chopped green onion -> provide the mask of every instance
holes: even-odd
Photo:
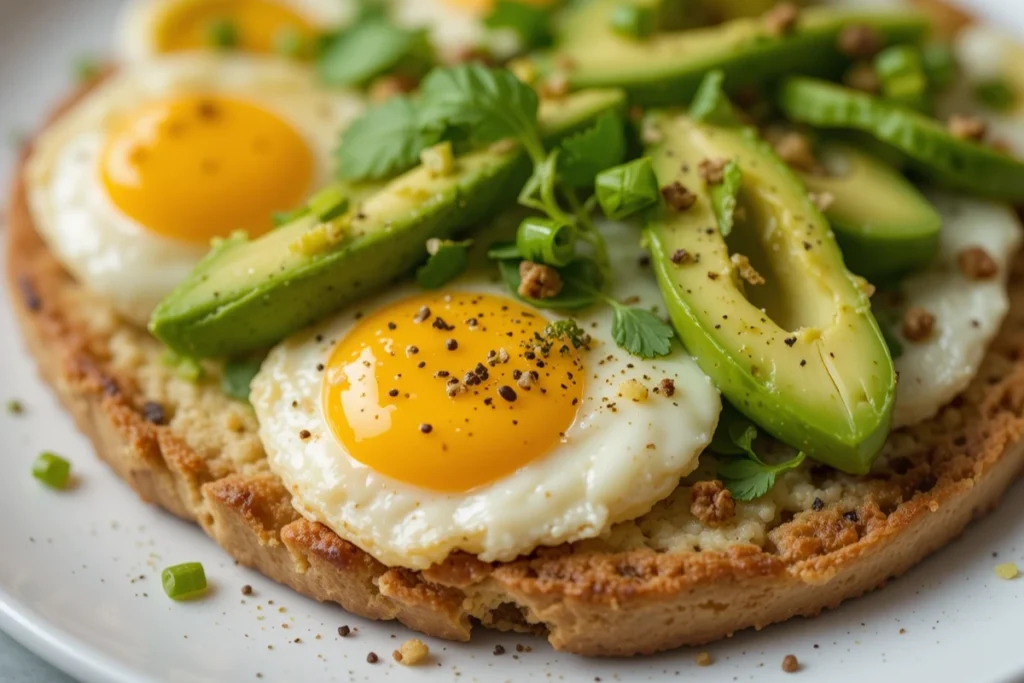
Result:
[[[595,185],[598,202],[607,217],[615,220],[627,217],[656,203],[660,196],[658,184],[650,158],[644,157],[631,162],[610,168],[598,174]]]
[[[450,175],[453,171],[455,166],[453,149],[451,141],[445,141],[423,150],[420,154],[420,158],[421,162],[431,177],[444,177]]]
[[[64,489],[67,485],[70,475],[71,464],[65,459],[51,452],[44,452],[38,456],[33,464],[32,473],[34,477],[48,486],[55,489]]]
[[[615,32],[628,37],[639,39],[650,36],[654,32],[655,16],[652,8],[638,6],[629,2],[623,2],[616,5],[612,10],[609,16],[610,25]]]
[[[204,569],[201,563],[191,562],[165,568],[162,572],[162,581],[164,590],[168,597],[175,600],[184,600],[196,597],[204,593],[208,587]]]
[[[291,58],[298,58],[303,56],[305,52],[305,42],[302,33],[297,29],[293,27],[283,27],[277,31],[274,37],[274,46],[275,52],[283,56]]]
[[[952,83],[956,76],[957,66],[953,51],[949,45],[944,43],[932,42],[921,47],[921,60],[924,71],[932,87],[940,90],[945,88]]]
[[[889,99],[915,105],[927,91],[927,81],[922,63],[920,51],[914,46],[901,45],[885,49],[875,57],[874,66],[881,82],[883,94]]]
[[[713,209],[716,216],[720,231],[723,237],[727,237],[733,229],[737,204],[742,182],[742,173],[737,159],[731,159],[724,168],[722,182],[710,186],[709,192]]]
[[[986,107],[997,112],[1005,112],[1013,108],[1016,103],[1017,95],[1006,81],[999,79],[993,79],[974,85],[974,97]]]
[[[690,104],[689,111],[691,118],[700,121],[729,126],[735,125],[739,122],[731,102],[725,93],[723,86],[724,82],[724,72],[720,70],[715,70],[707,73],[702,80]]]
[[[230,49],[236,47],[239,42],[239,35],[237,26],[233,21],[226,19],[219,19],[209,23],[207,27],[207,37],[208,41],[212,46],[223,49]]]
[[[304,206],[294,210],[285,212],[275,212],[272,217],[274,227],[281,227],[301,218],[309,212],[309,208]]]
[[[574,259],[577,234],[576,228],[569,224],[542,217],[527,217],[520,224],[517,231],[516,245],[523,259],[557,267],[565,266]]]
[[[322,222],[326,222],[339,217],[347,211],[349,206],[349,200],[340,187],[331,186],[315,194],[308,202],[308,210]]]
[[[200,363],[195,359],[186,356],[182,356],[167,348],[161,359],[164,365],[174,368],[176,374],[179,378],[194,382],[200,381],[204,375],[204,371]]]
[[[96,78],[102,72],[102,65],[96,60],[92,58],[84,57],[77,60],[75,64],[75,76],[77,81],[81,83],[86,83]]]

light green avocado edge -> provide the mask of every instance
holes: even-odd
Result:
[[[937,211],[919,190],[898,171],[883,161],[848,144],[826,140],[818,146],[818,158],[829,171],[841,165],[841,171],[838,175],[801,172],[800,176],[810,191],[830,195],[831,202],[824,211],[842,251],[845,263],[850,270],[876,284],[890,283],[929,264],[937,254],[942,220]]]
[[[778,104],[789,119],[819,128],[852,130],[868,134],[904,155],[915,168],[941,185],[999,200],[1015,202],[1024,202],[1024,162],[981,143],[958,139],[940,122],[916,111],[846,87],[812,78],[793,77],[783,83],[778,95]]]
[[[867,298],[844,267],[839,247],[832,238],[826,220],[811,203],[799,178],[750,130],[692,124],[710,129],[719,145],[725,140],[730,149],[742,149],[741,165],[755,158],[761,175],[772,177],[773,188],[792,197],[786,208],[800,221],[799,240],[813,240],[819,257],[815,272],[807,277],[834,277],[831,283],[845,300],[842,308],[848,326],[823,327],[814,334],[803,328],[791,332],[777,327],[752,304],[747,303],[741,284],[723,290],[722,282],[735,282],[735,277],[710,279],[707,274],[727,251],[710,209],[675,212],[661,204],[647,214],[644,235],[671,320],[685,346],[732,404],[776,438],[819,461],[853,474],[867,473],[889,434],[895,397],[896,378],[889,352]],[[690,171],[703,159],[686,157],[671,131],[661,126],[660,140],[647,147],[662,185],[686,177],[684,184],[698,196],[696,207],[710,204],[708,192]],[[771,366],[755,378],[750,354],[745,362],[741,351],[759,343],[762,338]],[[850,395],[863,394],[851,410],[842,391],[828,395],[831,401],[815,401],[813,393],[823,384],[835,387],[837,381],[846,386]],[[673,264],[673,253],[682,244],[698,245],[695,263]],[[822,339],[846,336],[857,341],[858,348],[851,350],[828,347]],[[737,320],[730,303],[741,306],[761,320]],[[807,372],[807,382],[791,381],[780,374]],[[842,373],[843,358],[851,358],[856,377]],[[682,114],[661,111],[655,115],[665,121]],[[798,267],[793,260],[803,255],[785,258],[783,267]],[[827,403],[843,405],[843,409],[832,412]],[[750,229],[741,222],[732,232]],[[753,201],[749,196],[741,200],[750,208]]]
[[[150,319],[150,331],[176,353],[193,357],[231,357],[272,346],[300,328],[397,280],[425,258],[425,242],[431,238],[448,238],[497,214],[511,205],[533,169],[528,155],[521,148],[502,149],[492,147],[458,157],[454,174],[433,178],[420,166],[384,183],[344,186],[351,199],[349,211],[331,224],[350,224],[348,235],[339,245],[311,255],[296,252],[289,247],[318,224],[307,216],[251,241],[241,234],[222,241],[200,262],[186,280],[161,302]],[[621,90],[605,89],[574,93],[561,100],[544,102],[540,111],[541,134],[548,145],[589,125],[605,111],[625,115],[626,99]]]
[[[706,71],[723,70],[728,90],[734,93],[750,86],[762,86],[789,75],[839,76],[850,63],[850,59],[840,54],[836,46],[841,30],[851,25],[866,25],[875,28],[889,45],[916,42],[925,36],[929,26],[925,15],[910,11],[874,11],[821,8],[802,9],[798,25],[792,33],[782,36],[771,36],[761,18],[741,18],[710,27],[657,34],[646,40],[636,40],[617,35],[607,27],[609,0],[591,0],[569,10],[570,14],[562,23],[560,34],[564,38],[553,52],[537,55],[536,60],[542,73],[564,66],[571,88],[619,87],[626,90],[632,104],[644,106],[663,106],[689,103]]]

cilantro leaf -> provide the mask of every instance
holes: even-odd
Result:
[[[551,41],[550,16],[547,11],[539,7],[519,2],[515,2],[508,0],[498,0],[492,12],[484,20],[485,25],[491,29],[510,29],[517,34],[524,48],[531,48],[544,46]]]
[[[509,138],[520,140],[536,162],[544,155],[538,132],[537,119],[539,100],[535,91],[520,81],[508,69],[489,69],[479,64],[470,63],[450,68],[438,68],[429,73],[422,83],[419,111],[419,124],[422,129],[442,130],[453,127],[465,129],[474,144],[486,144]]]
[[[405,58],[428,50],[426,35],[422,30],[411,30],[398,27],[383,18],[372,18],[357,24],[349,30],[342,33],[325,48],[318,61],[317,70],[320,79],[329,85],[361,87],[376,76],[392,70]]]
[[[614,310],[612,329],[612,335],[616,344],[631,354],[644,359],[667,355],[670,351],[675,333],[672,327],[648,310],[631,307],[609,300]]]
[[[437,134],[429,131],[425,132],[419,128],[416,107],[408,98],[395,97],[383,103],[369,109],[348,128],[337,151],[339,176],[351,180],[380,179],[408,169],[418,164],[421,151],[438,141]]]
[[[437,289],[459,276],[466,270],[469,259],[468,255],[472,240],[468,240],[457,242],[446,240],[439,240],[435,243],[428,242],[428,249],[431,253],[426,263],[417,270],[416,277],[418,284],[425,289]]]
[[[723,402],[722,410],[709,449],[715,453],[722,455],[741,455],[748,454],[752,451],[753,443],[757,436],[757,429],[753,422],[741,413],[728,402]]]
[[[799,452],[794,458],[776,465],[768,465],[758,459],[750,458],[737,458],[725,461],[719,465],[718,474],[735,499],[748,502],[764,495],[774,486],[777,475],[801,465],[806,457],[803,452]]]
[[[731,103],[723,90],[724,74],[721,70],[715,70],[707,73],[701,82],[689,108],[689,114],[694,120],[728,126],[737,125],[739,121]]]
[[[716,216],[720,231],[723,237],[727,237],[732,232],[739,192],[742,184],[742,172],[736,159],[731,159],[724,168],[722,182],[709,187],[709,192],[713,209]]]
[[[248,401],[250,393],[250,385],[252,380],[259,371],[262,361],[258,359],[243,359],[239,360],[230,360],[225,363],[221,380],[221,390],[230,397],[242,401]]]
[[[574,188],[592,187],[599,172],[621,163],[625,155],[625,138],[621,122],[613,113],[607,112],[599,118],[593,126],[563,140],[560,145],[564,153],[560,155],[558,162],[559,177],[567,185]]]

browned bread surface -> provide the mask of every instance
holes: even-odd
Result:
[[[972,386],[930,421],[893,434],[873,473],[856,479],[812,463],[785,476],[765,499],[737,506],[736,514],[725,524],[702,523],[692,510],[692,479],[641,519],[615,526],[607,538],[540,550],[516,562],[489,564],[461,554],[423,573],[384,566],[322,525],[299,518],[281,481],[267,468],[252,410],[219,392],[216,364],[207,366],[207,381],[196,384],[180,379],[161,361],[162,347],[145,332],[119,320],[110,307],[70,278],[35,232],[20,178],[11,189],[6,276],[26,340],[43,373],[103,459],[145,499],[198,524],[235,559],[302,593],[372,619],[396,619],[414,629],[442,638],[468,640],[473,620],[494,628],[544,633],[556,648],[588,655],[631,655],[710,641],[749,627],[761,627],[799,615],[812,615],[882,585],[961,533],[968,522],[991,508],[1022,467],[1024,417],[1024,259],[1019,259],[1010,284],[1013,306]]]

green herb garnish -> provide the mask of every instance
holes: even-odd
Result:
[[[712,205],[722,236],[727,237],[731,232],[734,224],[735,212],[738,201],[738,197],[742,182],[742,173],[737,159],[733,159],[728,162],[723,170],[722,182],[709,186],[709,192]]]
[[[531,216],[524,219],[519,225],[516,238],[517,252],[523,259],[556,267],[566,266],[574,259],[577,237],[577,228],[572,224],[541,217]]]
[[[161,575],[163,587],[167,596],[175,600],[185,600],[198,597],[207,591],[207,582],[203,565],[198,562],[190,562],[169,567],[164,569]]]
[[[498,260],[499,271],[508,289],[517,296],[536,308],[562,310],[570,310],[584,308],[600,302],[602,298],[599,288],[602,278],[599,266],[591,259],[579,258],[558,271],[563,283],[562,291],[555,297],[543,299],[536,299],[518,296],[518,291],[521,281],[519,270],[519,264],[522,258]]]
[[[622,124],[618,117],[609,112],[601,116],[593,126],[581,132],[566,138],[559,145],[563,151],[558,160],[558,176],[563,183],[574,188],[585,188],[594,185],[596,177],[599,173],[622,162],[626,153],[624,132]]]
[[[385,18],[376,17],[361,22],[341,34],[325,47],[317,63],[317,72],[322,81],[330,85],[356,87],[363,86],[375,77],[393,70],[406,59],[427,52],[428,46],[425,33],[421,30],[414,30],[397,27]]]
[[[461,275],[467,269],[469,258],[469,250],[472,244],[472,240],[456,241],[433,239],[427,242],[428,259],[425,264],[418,269],[416,275],[417,282],[422,288],[430,290],[439,288]]]
[[[875,57],[874,64],[876,72],[881,82],[883,94],[889,99],[910,104],[917,104],[925,94],[927,89],[927,80],[919,51],[916,47],[903,45],[886,48]]]
[[[174,369],[176,375],[180,378],[196,383],[202,380],[205,374],[202,366],[196,359],[180,355],[169,349],[164,352],[161,360],[163,364]]]
[[[604,170],[597,175],[595,184],[597,200],[606,216],[616,220],[625,218],[656,203],[659,197],[658,183],[650,158],[644,157],[636,160]]]
[[[640,39],[648,37],[654,32],[655,24],[655,14],[653,8],[637,5],[631,2],[621,2],[612,8],[608,20],[613,31],[628,38]]]
[[[994,79],[975,84],[973,92],[975,98],[982,104],[989,109],[996,112],[1006,112],[1013,108],[1017,100],[1017,96],[1013,89],[1004,79]]]
[[[943,89],[950,85],[956,77],[957,71],[957,66],[952,48],[948,44],[933,42],[921,46],[921,60],[923,69],[932,88],[939,90]]]
[[[343,215],[349,209],[349,199],[343,190],[336,186],[329,186],[312,196],[307,205],[309,211],[321,222],[331,221]]]
[[[226,361],[221,378],[221,390],[230,397],[240,401],[249,401],[250,387],[252,380],[259,371],[262,361],[257,359],[238,359]]]
[[[275,228],[283,226],[295,221],[303,217],[308,214],[309,210],[308,206],[304,206],[294,210],[285,212],[275,212],[272,216],[272,221]]]
[[[689,109],[689,116],[695,120],[726,126],[738,125],[739,121],[731,102],[724,90],[724,72],[720,70],[715,70],[707,73],[702,80],[691,102]]]
[[[542,8],[519,2],[507,0],[499,0],[495,4],[493,11],[485,18],[484,23],[489,29],[510,29],[518,35],[523,48],[527,49],[545,46],[551,42],[550,14]]]
[[[591,341],[591,337],[586,331],[579,327],[578,323],[573,319],[566,319],[551,323],[545,328],[544,337],[551,341],[555,341],[565,339],[569,341],[576,349],[588,347]]]
[[[51,452],[44,452],[37,457],[32,466],[32,473],[34,477],[49,487],[56,489],[65,489],[70,477],[71,464],[67,460]]]
[[[644,359],[667,355],[671,349],[671,342],[675,335],[673,327],[648,310],[627,306],[606,297],[607,302],[613,307],[614,313],[612,328],[612,335],[617,345],[633,355]]]
[[[384,178],[406,170],[418,164],[421,152],[439,140],[441,134],[436,130],[424,130],[419,123],[417,110],[412,101],[404,97],[394,97],[383,103],[371,108],[348,128],[337,152],[339,176],[352,180],[372,180]]]
[[[212,46],[221,49],[231,49],[237,47],[240,41],[239,31],[237,26],[233,21],[226,19],[219,19],[209,23],[206,30],[208,43]]]
[[[727,404],[723,408],[718,426],[709,449],[722,457],[717,474],[736,500],[749,501],[762,496],[774,486],[777,475],[799,466],[807,456],[801,451],[793,459],[774,465],[765,463],[756,453],[754,443],[758,435],[758,429],[751,421]]]

